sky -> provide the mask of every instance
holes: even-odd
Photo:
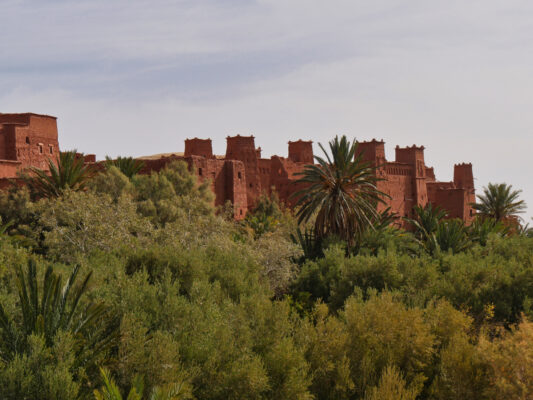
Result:
[[[524,218],[529,221],[533,215],[533,184],[530,176],[533,142],[533,3],[529,0],[405,0],[278,0],[0,0],[0,112],[34,112],[58,116],[60,147],[96,154],[99,159],[106,155],[136,156],[183,151],[185,137],[212,138],[215,154],[225,154],[225,136],[253,134],[264,155],[287,155],[287,140],[313,139],[315,152],[320,152],[317,145],[343,134],[359,140],[385,139],[387,159],[394,160],[394,146],[424,145],[426,165],[434,166],[438,180],[453,180],[453,163],[472,162],[478,195],[489,182],[512,184],[530,206]]]

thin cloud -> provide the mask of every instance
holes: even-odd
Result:
[[[194,136],[213,138],[216,151],[224,153],[225,135],[254,133],[265,154],[286,154],[287,139],[308,138],[323,143],[339,132],[363,139],[375,137],[387,140],[388,157],[392,160],[394,145],[425,144],[427,164],[434,165],[439,179],[451,179],[454,162],[473,161],[478,189],[490,182],[508,182],[524,190],[524,197],[533,209],[533,188],[526,173],[533,145],[532,124],[533,54],[529,40],[533,34],[533,3],[517,0],[499,1],[397,2],[391,0],[322,2],[307,1],[147,1],[132,0],[36,1],[4,0],[0,17],[3,34],[0,38],[0,111],[29,111],[50,113],[59,117],[61,145],[103,155],[131,154],[136,155],[183,149],[183,138]]]

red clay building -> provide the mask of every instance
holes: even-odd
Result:
[[[48,170],[48,158],[55,160],[59,150],[57,126],[55,117],[30,113],[18,114],[4,114],[0,113],[0,187],[5,186],[8,179],[17,178],[17,171],[32,167]]]
[[[395,162],[387,161],[385,155],[384,141],[371,140],[371,141],[359,142],[358,154],[363,154],[363,159],[377,167],[376,174],[381,179],[378,183],[378,189],[391,196],[386,205],[380,204],[380,210],[390,206],[392,211],[401,216],[412,216],[412,210],[414,206],[425,206],[428,202],[441,207],[447,211],[450,218],[460,218],[468,223],[472,221],[474,215],[474,211],[470,204],[475,202],[475,192],[472,169],[472,164],[458,164],[454,166],[454,180],[450,182],[440,182],[436,180],[433,168],[426,166],[424,156],[424,147],[413,146],[402,148],[396,145],[395,152]]]
[[[262,193],[270,194],[273,188],[285,204],[293,206],[294,200],[290,195],[303,188],[294,182],[298,179],[297,173],[302,171],[305,165],[313,163],[312,141],[288,142],[288,157],[273,156],[269,158],[261,158],[261,148],[256,148],[254,136],[238,136],[227,137],[226,156],[213,156],[211,139],[185,139],[185,153],[141,158],[145,163],[144,173],[159,170],[172,160],[184,160],[201,181],[210,179],[215,198],[215,206],[221,206],[227,201],[233,202],[235,219],[242,219],[255,204]],[[383,141],[359,142],[359,152],[363,154],[363,158],[377,167],[376,173],[380,179],[377,188],[391,196],[386,205],[379,205],[380,209],[390,206],[392,211],[401,216],[412,216],[412,208],[416,205],[424,206],[429,202],[441,206],[449,212],[449,216],[460,218],[467,222],[472,221],[473,213],[470,203],[476,202],[471,164],[454,165],[454,182],[437,182],[432,168],[425,166],[424,147],[396,147],[395,162],[386,161]],[[31,167],[46,169],[49,157],[54,160],[59,151],[56,117],[26,113],[22,114],[0,114],[0,187],[7,181],[16,177],[18,171]],[[94,162],[94,156],[86,156],[87,162]]]

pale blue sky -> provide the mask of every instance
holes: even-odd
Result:
[[[39,112],[58,116],[61,146],[103,155],[140,155],[183,150],[183,140],[188,137],[212,137],[216,153],[224,153],[226,135],[254,134],[265,155],[275,154],[286,155],[286,141],[305,137],[323,143],[338,133],[361,139],[385,138],[388,158],[393,159],[394,145],[422,144],[426,146],[426,164],[435,166],[437,179],[450,180],[454,163],[472,161],[478,190],[489,182],[507,182],[524,190],[523,197],[531,206],[526,217],[533,215],[533,185],[530,175],[533,134],[533,2],[523,0],[372,1],[264,0],[181,0],[0,0],[0,112]]]

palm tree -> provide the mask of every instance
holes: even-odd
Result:
[[[489,183],[488,186],[483,188],[483,195],[478,195],[479,203],[472,204],[472,206],[478,213],[482,217],[495,219],[497,221],[504,221],[510,218],[518,218],[517,214],[524,212],[526,208],[526,204],[524,200],[518,200],[521,190],[513,190],[512,185],[508,185],[504,183],[498,184]]]
[[[415,237],[420,240],[425,240],[436,232],[442,219],[447,216],[447,212],[438,206],[433,206],[430,202],[424,208],[418,205],[413,207],[414,218],[410,218],[404,217],[403,219],[411,225],[414,230]]]
[[[470,248],[473,244],[469,237],[467,228],[462,220],[458,219],[454,219],[450,220],[444,220],[439,223],[435,234],[436,242],[440,251],[448,252],[450,251],[454,254],[464,251]]]
[[[65,285],[61,287],[61,276],[55,274],[51,266],[45,271],[41,294],[38,286],[36,266],[34,260],[29,260],[26,275],[19,266],[16,272],[16,282],[19,298],[19,305],[21,309],[21,318],[10,318],[0,303],[0,360],[10,361],[17,355],[27,353],[29,336],[35,334],[43,337],[47,346],[52,346],[59,331],[69,331],[77,342],[77,364],[81,367],[93,363],[113,346],[118,336],[117,330],[105,323],[108,319],[108,309],[101,304],[90,304],[81,309],[80,299],[86,290],[92,273],[88,273],[82,283],[75,288],[74,284],[79,271],[79,265],[75,267]]]
[[[189,386],[183,383],[173,383],[160,387],[154,387],[147,398],[150,400],[186,400],[193,399]],[[94,390],[94,395],[96,400],[123,400],[123,398],[118,387],[106,369],[101,369],[101,375],[105,385],[99,390]],[[133,380],[132,386],[125,400],[142,400],[145,389],[143,380],[141,376],[136,375]]]
[[[88,180],[93,176],[95,171],[93,167],[84,163],[84,158],[77,153],[75,149],[71,151],[63,152],[59,154],[55,162],[50,159],[48,161],[49,172],[33,167],[29,170],[34,174],[31,176],[22,176],[27,183],[33,195],[39,197],[58,197],[67,189],[76,191],[85,189]]]
[[[131,157],[119,157],[114,160],[109,157],[106,157],[106,167],[108,168],[112,166],[116,167],[126,176],[131,179],[143,169],[145,165],[143,161],[135,159]]]
[[[293,195],[297,200],[298,210],[297,214],[299,223],[305,223],[315,215],[314,233],[317,238],[322,238],[329,235],[334,235],[345,241],[349,248],[353,246],[362,233],[378,218],[377,205],[387,195],[378,190],[376,184],[378,180],[375,173],[375,168],[363,161],[362,154],[357,154],[357,144],[354,140],[351,144],[345,136],[329,141],[331,157],[321,144],[319,144],[326,158],[315,156],[318,165],[307,165],[302,172],[297,174],[301,176],[296,183],[306,187]]]

